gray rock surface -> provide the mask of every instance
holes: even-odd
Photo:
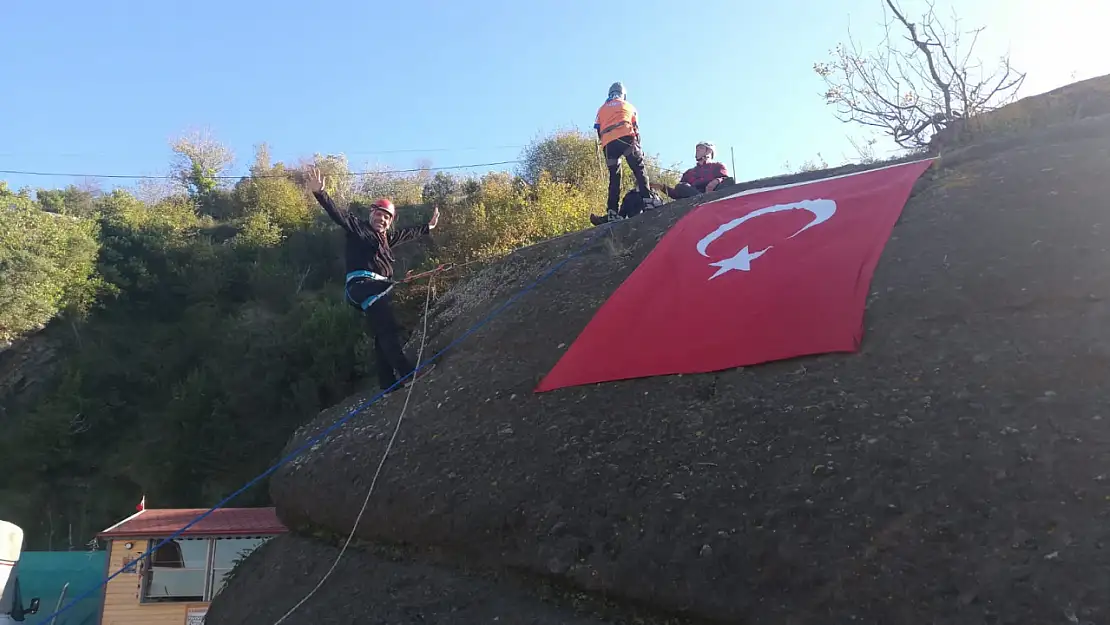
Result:
[[[450,352],[416,389],[401,434],[357,534],[362,541],[434,549],[449,561],[542,576],[616,601],[728,623],[1008,623],[1110,621],[1110,434],[1110,177],[1110,120],[1097,117],[947,154],[920,180],[880,260],[870,291],[862,352],[800,359],[716,374],[652,378],[533,394],[531,390],[602,303],[689,206],[682,203],[625,223]],[[361,414],[274,475],[270,490],[289,526],[347,535],[405,397],[398,392]],[[587,232],[516,253],[439,303],[428,350],[435,353],[592,234]],[[286,601],[287,587],[256,572],[255,594],[234,600],[253,607]],[[344,600],[392,623],[427,623],[355,594]],[[290,450],[343,415],[359,397],[319,416],[291,441]],[[294,557],[268,553],[267,568]],[[216,619],[216,625],[265,621]]]

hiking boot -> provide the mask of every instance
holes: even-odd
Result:
[[[594,226],[602,225],[602,224],[623,219],[616,213],[606,213],[605,215],[599,216],[591,214],[589,219]]]

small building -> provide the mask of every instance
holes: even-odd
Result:
[[[203,514],[208,509],[145,509],[99,533],[96,538],[108,541],[107,576],[125,569],[104,586],[100,625],[200,625],[212,599],[223,587],[225,577],[238,560],[270,538],[288,531],[278,519],[274,508],[222,508],[216,510],[146,557],[140,558],[144,553]]]

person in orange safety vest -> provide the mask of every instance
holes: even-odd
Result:
[[[596,225],[622,218],[618,213],[618,206],[620,199],[621,176],[620,159],[625,158],[636,180],[638,191],[645,199],[652,194],[645,166],[644,155],[641,148],[638,126],[638,111],[626,98],[626,93],[622,82],[616,82],[610,87],[607,100],[599,109],[595,118],[594,126],[600,146],[604,154],[609,174],[609,180],[606,215],[602,216],[590,215],[591,222]]]

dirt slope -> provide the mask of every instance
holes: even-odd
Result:
[[[815,357],[710,375],[661,377],[535,394],[530,390],[664,232],[690,208],[681,204],[623,224],[445,356],[434,374],[417,386],[398,442],[357,535],[369,544],[406,544],[404,562],[442,571],[426,592],[451,584],[490,610],[499,596],[532,595],[542,577],[615,601],[611,622],[662,622],[668,612],[706,623],[1018,623],[1110,620],[1110,434],[1110,240],[1110,119],[1089,117],[948,153],[920,180],[878,265],[869,301],[863,349],[859,354]],[[298,530],[346,536],[404,399],[399,392],[356,417],[329,439],[275,474],[271,488],[283,519]],[[289,551],[274,546],[247,561],[243,574],[209,612],[209,624],[270,623],[258,609],[281,613],[316,583],[335,550],[285,538]],[[433,354],[593,234],[586,232],[515,254],[442,300],[429,335]],[[373,615],[364,619],[309,622],[486,623],[489,612],[427,620],[397,612],[376,588],[390,575],[358,553],[363,592],[343,592],[348,577],[305,605],[319,616],[343,603],[343,614]],[[353,398],[300,431],[290,449],[340,417],[361,398]],[[521,606],[512,621],[544,623],[548,616]],[[563,623],[593,616],[562,602]],[[280,567],[306,575],[295,582],[270,573]],[[493,582],[474,582],[473,570],[496,571]]]

